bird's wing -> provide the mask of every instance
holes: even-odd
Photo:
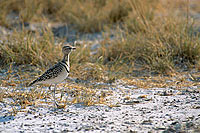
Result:
[[[52,78],[52,79],[58,76],[60,72],[61,73],[62,72],[64,68],[61,62],[60,62],[56,64],[50,68],[39,77],[31,83],[28,85],[30,86],[38,82],[44,81]]]

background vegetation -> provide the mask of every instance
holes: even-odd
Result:
[[[89,106],[97,104],[103,104],[111,107],[118,106],[110,103],[107,98],[113,93],[107,90],[112,84],[104,84],[105,82],[112,83],[116,79],[120,79],[126,85],[134,86],[133,89],[140,88],[161,88],[170,87],[178,89],[186,87],[199,86],[199,79],[192,75],[188,78],[188,72],[195,69],[200,70],[200,49],[199,26],[200,4],[199,0],[0,0],[0,87],[0,102],[13,108],[9,111],[15,115],[19,111],[24,109],[28,106],[33,105],[37,107],[38,101],[47,103],[45,99],[51,99],[51,90],[43,91],[43,85],[40,89],[36,86],[29,88],[25,87],[29,82],[39,76],[46,69],[61,59],[62,55],[61,48],[67,38],[59,38],[54,35],[52,24],[64,24],[82,34],[89,34],[102,33],[104,36],[103,40],[99,40],[97,45],[92,42],[78,42],[76,51],[72,52],[70,61],[71,65],[70,76],[69,82],[59,85],[56,93],[61,95],[56,99],[64,105],[57,108],[65,108],[66,105],[80,103]],[[35,24],[40,28],[31,29],[31,24]],[[6,102],[6,98],[11,98],[10,103]],[[90,82],[91,80],[99,81],[101,82]],[[66,92],[67,97],[62,98]],[[96,49],[91,49],[95,45]],[[128,93],[127,98],[130,98]]]
[[[24,28],[27,23],[63,23],[69,25],[75,29],[82,33],[94,33],[99,31],[112,34],[116,37],[112,39],[106,36],[104,41],[101,42],[101,46],[98,50],[97,54],[93,55],[89,44],[83,44],[77,45],[77,50],[71,54],[72,68],[72,75],[85,80],[91,79],[102,80],[113,80],[119,76],[132,75],[135,70],[153,72],[164,74],[169,74],[178,71],[176,70],[193,68],[194,66],[199,67],[200,44],[198,31],[198,26],[192,17],[192,12],[199,12],[198,4],[198,0],[194,1],[184,0],[123,0],[50,0],[46,1],[42,0],[2,0],[0,4],[0,25],[12,31],[9,35],[0,35],[0,62],[2,66],[6,66],[13,62],[18,65],[27,64],[38,66],[43,69],[59,60],[62,56],[61,49],[61,45],[64,40],[57,41],[51,30],[48,26],[44,26],[41,31],[31,32]],[[16,28],[16,24],[22,27],[20,30]],[[16,19],[10,19],[13,14]]]

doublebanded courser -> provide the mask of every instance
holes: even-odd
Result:
[[[56,86],[57,84],[62,82],[63,81],[67,78],[69,74],[70,68],[69,58],[71,51],[76,49],[75,47],[68,45],[65,46],[63,46],[62,51],[64,55],[62,61],[59,62],[50,68],[39,77],[35,80],[30,83],[29,86],[40,84],[50,84],[50,85],[49,89],[53,83],[54,85],[55,83],[54,92],[54,102],[57,106],[58,104],[56,102],[55,98],[55,94]]]

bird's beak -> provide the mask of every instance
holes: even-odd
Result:
[[[76,48],[77,47],[72,47],[72,50],[75,50]]]

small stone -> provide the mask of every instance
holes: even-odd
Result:
[[[140,103],[140,101],[136,100],[129,100],[131,101],[126,101],[125,104],[128,105],[132,105],[136,103]]]
[[[159,126],[161,127],[157,127],[157,130],[165,130],[167,128],[163,126]]]
[[[186,127],[189,128],[193,127],[195,125],[191,122],[187,122],[189,123],[186,123]]]
[[[152,121],[150,120],[144,120],[142,123],[142,124],[147,125],[152,125]]]
[[[200,105],[195,105],[191,108],[197,109],[200,109]]]
[[[24,124],[24,126],[32,126],[29,124]]]

